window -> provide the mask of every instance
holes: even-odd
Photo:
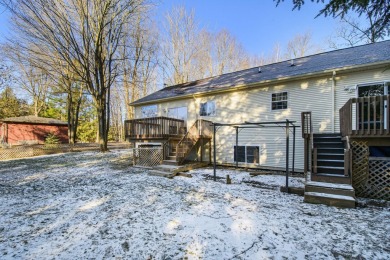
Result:
[[[175,108],[169,108],[168,111],[168,117],[173,118],[180,119],[186,121],[187,121],[187,107],[177,107]]]
[[[259,146],[234,146],[234,161],[250,163],[259,163]],[[236,157],[236,148],[238,153],[237,156],[237,160]]]
[[[234,146],[234,161],[243,162],[245,162],[245,146]],[[237,153],[238,151],[237,155],[236,154],[236,149],[238,150]],[[237,156],[237,158],[239,159],[236,159],[236,156]]]
[[[199,111],[200,116],[215,116],[216,114],[216,110],[215,101],[208,101],[208,102],[200,104],[200,113]]]
[[[287,103],[288,93],[286,92],[282,92],[280,93],[273,93],[272,96],[272,110],[288,109],[287,108]]]
[[[142,118],[155,117],[157,116],[157,105],[152,105],[148,106],[145,106],[141,108],[141,110]]]

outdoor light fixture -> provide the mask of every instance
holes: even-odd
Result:
[[[344,89],[344,91],[348,91],[350,93],[354,92],[355,90],[356,92],[356,86],[345,86]]]

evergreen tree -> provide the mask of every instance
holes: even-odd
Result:
[[[319,12],[317,17],[323,15],[326,17],[328,16],[344,18],[348,14],[351,12],[356,12],[360,16],[364,16],[368,19],[374,20],[376,21],[369,26],[371,27],[367,29],[367,32],[372,31],[376,32],[375,38],[382,38],[387,35],[390,35],[390,0],[327,0],[329,1],[321,0],[311,0],[312,2],[321,3],[325,3],[325,5]],[[304,5],[305,1],[303,0],[292,0],[294,7],[293,9],[300,9]],[[285,0],[273,0],[277,2],[277,5]]]
[[[25,100],[17,98],[13,91],[10,87],[6,87],[3,92],[0,93],[0,118],[2,118],[24,116],[28,115],[31,111],[31,109]]]

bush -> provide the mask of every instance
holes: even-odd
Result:
[[[57,144],[60,144],[60,140],[57,135],[53,134],[55,133],[50,133],[46,136],[45,141],[45,146],[55,147],[59,145]]]

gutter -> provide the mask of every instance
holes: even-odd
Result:
[[[335,96],[336,78],[336,71],[333,71],[332,76],[332,81],[331,96],[331,100],[332,104],[331,109],[331,118],[332,122],[331,125],[331,129],[332,133],[335,133]]]
[[[390,64],[390,61],[383,61],[381,62],[372,63],[368,65],[366,64],[354,66],[349,66],[343,67],[336,69],[329,69],[319,72],[308,73],[306,74],[288,77],[279,78],[268,80],[261,81],[254,83],[238,85],[233,87],[226,87],[222,89],[216,90],[211,90],[202,92],[176,96],[157,99],[151,100],[149,101],[139,102],[136,101],[128,105],[134,106],[138,106],[152,104],[160,103],[168,101],[179,100],[198,97],[207,96],[209,95],[236,91],[259,87],[275,83],[282,83],[287,81],[300,80],[321,76],[324,76],[338,72],[338,73],[347,71],[350,72],[371,69],[379,68]],[[334,119],[332,124],[334,125]],[[334,118],[334,112],[333,115]]]

